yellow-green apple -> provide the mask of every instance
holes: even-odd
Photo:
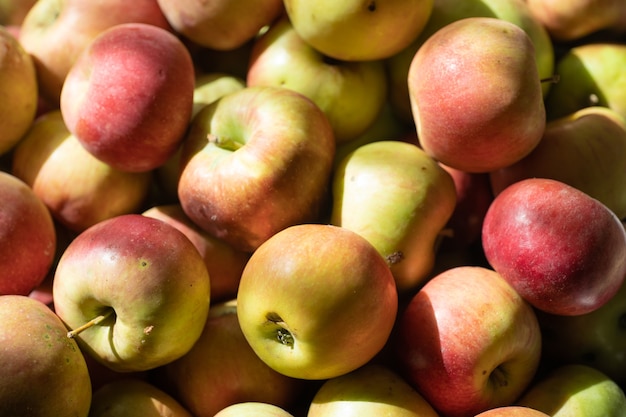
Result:
[[[169,394],[150,382],[135,378],[123,378],[104,385],[93,392],[89,417],[133,417],[138,415],[156,417],[192,417],[189,411],[184,408],[180,403]]]
[[[537,313],[543,336],[543,348],[542,357],[546,363],[553,366],[576,363],[591,366],[607,375],[622,386],[626,386],[626,358],[624,354],[626,350],[626,334],[624,330],[626,326],[626,285],[622,284],[619,291],[604,305],[590,313],[574,316],[567,316],[550,314],[539,311]]]
[[[413,292],[426,278],[433,267],[441,232],[453,213],[456,203],[455,186],[451,176],[432,158],[416,145],[401,141],[385,140],[363,145],[346,156],[339,164],[333,174],[332,183],[333,198],[330,223],[356,232],[372,244],[388,264],[393,274],[399,293]]]
[[[536,409],[554,417],[622,417],[626,415],[626,397],[621,387],[607,375],[592,367],[580,364],[571,364],[557,367],[533,383],[516,404]]]
[[[347,0],[339,3],[332,0],[307,1],[299,0],[284,0],[286,12],[298,34],[309,44],[322,53],[336,59],[354,61],[370,61],[384,59],[399,51],[415,39],[423,29],[429,19],[433,5],[433,0],[398,0],[376,1]]]
[[[30,9],[38,0],[0,0],[0,25],[7,27],[19,27]]]
[[[611,108],[624,117],[626,117],[626,76],[621,69],[626,63],[626,44],[619,42],[589,42],[569,48],[556,62],[555,72],[559,75],[559,82],[552,86],[549,93],[546,97],[545,103],[548,119],[554,119],[569,115],[583,108],[593,106],[602,106]]]
[[[202,333],[199,339],[189,352],[179,359],[158,369],[155,383],[171,394],[196,417],[212,417],[221,410],[231,405],[244,402],[260,402],[272,404],[279,407],[288,408],[298,401],[304,388],[303,382],[278,373],[265,364],[254,352],[246,340],[239,325],[237,315],[237,304],[235,300],[212,304]]]
[[[379,364],[369,363],[349,373],[326,380],[314,396],[308,409],[307,417],[326,417],[363,416],[367,415],[393,417],[438,417],[438,414],[428,402],[394,370]]]
[[[387,81],[384,66],[381,61],[367,61],[349,62],[332,59],[324,55],[310,45],[297,33],[289,19],[285,17],[269,27],[270,28],[255,40],[251,54],[246,80],[248,86],[282,86],[298,92],[308,97],[320,107],[328,117],[333,128],[337,142],[349,141],[364,133],[367,128],[372,125],[387,100]]]
[[[525,0],[466,0],[462,2],[455,0],[434,0],[432,13],[423,31],[409,46],[385,60],[388,71],[390,90],[390,98],[395,110],[402,119],[408,122],[413,122],[412,117],[407,80],[410,64],[416,52],[425,41],[429,37],[442,27],[457,20],[469,17],[495,17],[515,24],[521,27],[531,39],[534,47],[536,65],[540,78],[548,80],[554,75],[555,55],[553,42],[544,26],[532,15]],[[551,86],[551,82],[543,82],[542,87],[544,97]]]
[[[512,404],[527,388],[535,376],[541,357],[541,332],[534,309],[496,271],[480,266],[459,266],[444,271],[430,279],[413,297],[400,315],[394,335],[393,345],[398,357],[398,367],[409,383],[442,415],[451,417],[460,416],[472,416],[488,409]]]
[[[541,84],[537,69],[533,44],[526,32],[517,25],[502,19],[485,17],[471,17],[455,21],[441,28],[425,41],[414,56],[409,69],[408,82],[410,99],[420,144],[428,154],[448,166],[468,172],[486,172],[510,165],[528,154],[540,142],[546,121]]]
[[[606,107],[594,106],[578,110],[571,114],[548,122],[541,141],[531,153],[519,161],[511,165],[489,173],[492,190],[496,195],[509,185],[522,179],[534,177],[550,178],[561,181],[582,191],[602,202],[621,219],[626,218],[626,193],[618,191],[626,182],[626,139],[626,120],[615,111]]]
[[[143,23],[129,23],[117,25],[102,32],[83,50],[66,77],[60,97],[60,108],[65,122],[71,133],[75,135],[87,150],[99,159],[117,169],[132,172],[146,172],[161,166],[174,154],[185,134],[191,118],[195,80],[195,71],[189,51],[180,39],[166,29]]]
[[[285,409],[275,405],[267,403],[250,401],[248,402],[237,403],[226,407],[214,415],[214,417],[289,417],[293,417],[293,415]]]
[[[236,297],[239,281],[244,268],[250,256],[248,252],[240,251],[208,233],[195,224],[184,212],[180,204],[152,206],[141,214],[164,221],[180,230],[194,245],[202,256],[210,276],[211,296],[212,301],[222,301]]]
[[[220,72],[207,72],[196,74],[193,98],[193,109],[191,117],[193,118],[202,108],[223,96],[232,92],[238,91],[246,87],[246,81],[239,77],[231,74]]]
[[[255,37],[261,29],[270,24],[283,13],[283,2],[279,0],[243,0],[233,1],[225,0],[208,2],[203,0],[156,0],[173,29],[178,33],[200,46],[218,50],[232,50],[240,47]]]
[[[577,0],[565,2],[557,0],[526,0],[533,15],[546,29],[557,42],[563,43],[573,41],[578,41],[588,36],[602,31],[606,31],[616,34],[626,33],[626,3],[619,0]]]
[[[546,178],[527,178],[511,184],[495,197],[483,219],[482,242],[485,256],[490,265],[519,292],[521,296],[536,308],[552,314],[575,315],[588,313],[602,306],[616,294],[626,276],[626,233],[620,219],[605,205],[582,191],[560,181]]]
[[[299,224],[280,231],[263,243],[251,256],[242,275],[237,296],[239,323],[246,339],[258,356],[273,369],[288,376],[309,380],[320,380],[334,377],[353,371],[375,357],[385,345],[393,327],[398,307],[398,297],[393,276],[385,260],[365,238],[346,228],[323,224]]]
[[[528,407],[513,405],[509,405],[505,406],[497,407],[481,412],[474,417],[549,417],[551,416],[538,410]]]
[[[116,371],[124,372],[149,370],[175,360],[188,352],[201,334],[208,313],[210,301],[210,285],[208,272],[201,256],[186,236],[174,227],[160,220],[137,214],[126,214],[102,221],[79,234],[68,246],[57,263],[53,285],[54,309],[70,329],[68,336],[75,338],[82,349],[101,363]]]
[[[2,100],[0,100],[0,141],[0,155],[8,153],[19,141],[30,127],[35,118],[38,105],[38,87],[36,70],[32,59],[15,36],[6,28],[0,25],[0,91],[2,91]]]
[[[294,224],[316,221],[328,200],[329,184],[335,149],[334,135],[327,117],[317,105],[301,94],[286,87],[251,87],[226,95],[203,109],[194,117],[183,143],[178,193],[181,206],[190,219],[206,231],[230,244],[236,249],[251,252],[276,232]]]
[[[0,294],[12,294],[27,295],[44,281],[51,269],[54,261],[57,242],[56,232],[53,219],[48,209],[27,184],[10,173],[0,171],[0,230]]]
[[[115,25],[125,23],[145,23],[171,30],[169,25],[157,3],[156,0],[138,0],[131,3],[121,0],[42,0],[36,2],[24,18],[20,30],[20,42],[28,53],[33,57],[37,71],[39,90],[43,98],[54,106],[58,106],[64,80],[79,55],[93,40],[101,32]]]
[[[89,374],[84,357],[75,341],[66,337],[66,329],[62,321],[49,307],[34,299],[19,295],[0,295],[0,343],[2,350],[0,357],[0,414],[4,416],[26,416],[49,417],[67,416],[86,417],[89,411],[92,394]]]
[[[30,186],[34,192],[48,208],[56,221],[73,231],[80,232],[103,220],[123,214],[133,213],[139,210],[148,195],[152,181],[152,175],[148,172],[136,173],[120,171],[97,159],[83,147],[77,138],[68,131],[61,113],[57,108],[37,118],[27,133],[13,150],[12,173]]]

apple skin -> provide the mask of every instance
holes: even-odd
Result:
[[[205,72],[196,75],[193,100],[194,101],[192,114],[192,118],[198,113],[200,109],[213,102],[225,95],[242,89],[246,87],[246,80],[232,74],[221,72]]]
[[[27,295],[44,281],[51,269],[54,261],[57,242],[56,230],[51,214],[45,205],[25,182],[7,172],[0,171],[0,230],[0,270],[2,271],[0,281],[0,295],[8,294]]]
[[[335,169],[332,180],[333,200],[330,223],[354,231],[369,241],[387,262],[394,276],[399,294],[405,294],[412,292],[425,281],[433,268],[441,233],[453,213],[456,203],[456,192],[452,177],[418,146],[400,141],[383,140],[361,146],[346,156]]]
[[[284,0],[286,13],[300,36],[309,44],[322,53],[333,58],[348,61],[371,61],[383,59],[396,53],[406,46],[420,34],[429,19],[433,6],[433,0],[392,0],[383,2],[354,0],[345,0],[341,2],[330,0],[305,1],[301,0]]]
[[[0,358],[0,414],[7,416],[26,416],[49,417],[67,416],[86,417],[89,411],[92,394],[89,374],[84,357],[75,341],[66,337],[67,330],[58,316],[44,304],[34,299],[19,295],[1,295],[0,300],[0,343],[2,347]]]
[[[147,381],[134,378],[124,378],[104,385],[95,390],[93,394],[89,417],[131,417],[140,415],[158,417],[193,417],[187,410],[169,394]]]
[[[38,0],[0,0],[0,25],[7,27],[20,27],[26,15],[30,9]]]
[[[0,155],[8,153],[19,141],[29,128],[35,118],[38,105],[38,93],[37,76],[33,60],[20,43],[14,34],[4,27],[0,25],[0,89],[2,93],[2,99],[0,103],[0,113],[2,117],[0,121]]]
[[[618,191],[626,181],[626,160],[622,157],[626,152],[626,120],[615,111],[607,107],[593,106],[576,111],[572,114],[548,122],[541,141],[533,151],[521,160],[507,167],[489,173],[489,180],[493,191],[496,195],[509,185],[522,179],[534,177],[549,178],[561,181],[582,191],[602,202],[621,219],[626,217],[626,193]]]
[[[550,417],[550,415],[544,413],[538,410],[531,408],[522,406],[512,405],[508,405],[487,410],[476,415],[475,417]]]
[[[525,31],[515,24],[498,18],[471,17],[454,21],[438,30],[422,44],[412,60],[408,77],[409,94],[420,145],[433,158],[451,167],[469,172],[487,172],[510,165],[527,155],[540,141],[546,121],[542,89],[537,69],[532,41]]]
[[[255,37],[264,26],[269,25],[283,13],[283,0],[240,0],[236,1],[222,0],[208,2],[201,0],[157,0],[158,4],[172,27],[175,31],[196,44],[206,48],[221,50],[232,50],[240,47]]]
[[[203,229],[239,250],[251,252],[276,232],[294,224],[317,221],[328,199],[330,178],[335,150],[335,140],[328,118],[311,100],[294,91],[279,87],[249,87],[224,96],[199,112],[192,122],[183,144],[178,192],[180,203],[188,217]],[[282,123],[275,123],[278,117]]]
[[[350,373],[327,380],[316,393],[309,407],[307,417],[375,416],[398,417],[440,417],[427,401],[397,373],[388,367],[379,364],[369,363]]]
[[[251,53],[246,80],[247,86],[280,86],[292,89],[308,97],[320,107],[329,118],[338,143],[349,142],[363,134],[381,112],[387,98],[387,80],[384,67],[381,61],[367,61],[349,62],[330,59],[315,49],[300,37],[289,20],[285,17],[276,22],[265,32],[255,40]]]
[[[484,219],[482,235],[484,254],[489,264],[497,271],[534,307],[551,314],[574,315],[589,313],[608,302],[618,291],[626,275],[626,233],[621,222],[614,213],[599,201],[579,190],[560,181],[542,178],[528,178],[512,184],[495,197]]]
[[[70,329],[76,329],[99,316],[109,314],[102,322],[84,330],[74,336],[82,349],[101,363],[118,372],[129,372],[149,370],[173,361],[186,353],[199,337],[208,314],[210,299],[210,285],[208,272],[201,256],[193,245],[182,232],[160,220],[136,214],[126,214],[102,221],[79,234],[67,247],[58,262],[53,281],[54,309]]]
[[[138,0],[131,3],[121,0],[92,0],[87,2],[80,0],[42,0],[36,2],[25,16],[20,29],[20,41],[26,51],[33,57],[37,72],[39,90],[42,97],[54,107],[58,107],[62,88],[66,76],[80,54],[93,40],[102,31],[118,24],[127,23],[144,23],[153,25],[167,30],[172,30],[155,0]]]
[[[282,230],[263,243],[252,255],[243,272],[237,296],[239,323],[246,339],[258,356],[273,369],[288,376],[308,380],[322,380],[345,374],[365,364],[377,355],[386,344],[394,324],[398,307],[398,297],[393,276],[384,259],[368,241],[355,232],[337,226],[321,224],[300,224]]]
[[[213,416],[216,417],[294,417],[292,414],[282,408],[272,404],[259,402],[244,402],[231,405],[221,410]]]
[[[153,206],[142,213],[143,215],[161,220],[173,226],[182,232],[192,242],[203,258],[210,276],[211,298],[212,302],[224,301],[236,297],[241,275],[250,256],[249,252],[238,251],[226,243],[209,234],[191,221],[179,204],[170,204],[166,205]]]
[[[607,375],[592,367],[580,364],[571,364],[557,367],[549,373],[533,383],[516,404],[539,410],[553,417],[620,417],[626,414],[626,397],[621,387]]]
[[[148,195],[152,180],[151,172],[135,173],[120,171],[97,159],[84,148],[75,136],[70,133],[63,120],[61,112],[57,109],[38,117],[27,133],[16,146],[13,152],[11,172],[29,185],[49,210],[56,221],[75,232],[80,232],[101,221],[118,215],[134,213],[141,207]]]
[[[90,153],[117,169],[130,172],[146,172],[161,166],[176,151],[186,132],[192,112],[195,81],[195,72],[191,56],[185,45],[171,32],[153,25],[138,23],[128,23],[114,26],[102,32],[86,47],[70,70],[64,83],[60,99],[60,108],[67,127]]]
[[[259,402],[268,403],[283,408],[288,408],[298,401],[305,387],[303,382],[278,373],[265,364],[254,352],[244,337],[238,322],[236,299],[212,305],[202,334],[190,351],[182,357],[156,370],[154,378],[155,384],[171,394],[196,417],[212,417],[221,410],[231,405],[244,402]]]
[[[401,314],[394,335],[393,345],[398,359],[398,369],[407,380],[439,413],[450,417],[471,416],[491,408],[512,404],[530,384],[536,373],[541,356],[541,334],[535,311],[497,272],[481,266],[459,266],[444,271],[432,278],[415,294]]]

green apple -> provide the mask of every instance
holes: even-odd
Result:
[[[409,385],[400,375],[390,368],[379,364],[369,363],[352,372],[325,381],[313,398],[309,407],[307,417],[379,416],[394,417],[438,417],[438,414],[419,392]]]
[[[433,5],[433,0],[396,0],[376,1],[346,0],[339,2],[332,0],[307,1],[303,0],[285,0],[284,3],[287,14],[298,34],[308,43],[325,55],[341,60],[358,61],[370,61],[383,59],[396,53],[406,46],[420,34],[429,19]]]
[[[451,176],[432,158],[416,145],[405,142],[388,140],[375,142],[361,146],[346,156],[339,164],[333,175],[332,184],[333,197],[331,223],[358,233],[373,245],[390,266],[399,292],[404,293],[415,290],[426,278],[433,268],[439,236],[453,213],[456,203],[455,186]]]
[[[133,173],[121,171],[97,159],[83,147],[76,137],[69,132],[63,120],[61,112],[57,109],[48,112],[37,118],[27,133],[14,149],[12,164],[12,173],[29,185],[50,211],[56,221],[73,231],[80,232],[101,221],[119,215],[132,213],[138,211],[148,195],[152,180],[151,172]]]
[[[17,144],[30,127],[35,118],[38,105],[38,89],[37,76],[33,60],[15,36],[6,28],[0,25],[0,91],[2,91],[2,100],[0,100],[0,141],[0,155],[6,154]]]
[[[626,74],[621,70],[626,64],[626,45],[618,42],[598,42],[596,43],[586,43],[569,48],[566,53],[557,59],[555,72],[559,75],[559,82],[553,85],[546,99],[545,103],[548,119],[553,119],[569,115],[583,108],[593,106],[602,106],[611,108],[624,117],[626,117]]]
[[[93,393],[89,417],[134,417],[139,416],[162,417],[193,417],[175,398],[148,381],[135,378],[122,378],[99,387]]]
[[[626,182],[626,144],[626,120],[615,111],[607,107],[593,106],[576,111],[572,114],[548,122],[542,140],[532,152],[521,160],[509,166],[489,173],[491,187],[496,195],[509,185],[522,179],[533,177],[549,178],[561,181],[582,191],[605,204],[609,208],[620,218],[626,218],[626,192],[619,191]]]
[[[196,417],[212,417],[221,410],[235,404],[246,402],[256,402],[269,403],[282,408],[290,408],[302,398],[302,392],[305,387],[302,381],[288,377],[273,370],[258,357],[248,343],[243,334],[238,321],[236,300],[230,300],[212,305],[201,336],[193,347],[187,354],[157,370],[157,384],[176,398]]]
[[[273,369],[291,377],[308,380],[328,379],[354,370],[368,362],[381,351],[390,335],[394,324],[398,307],[398,297],[393,276],[385,260],[367,240],[349,229],[326,224],[301,224],[286,228],[268,239],[253,253],[242,275],[237,298],[239,323],[246,339],[258,356]]]
[[[293,417],[293,415],[281,407],[268,403],[248,401],[250,402],[245,402],[233,404],[221,410],[212,417]]]
[[[0,414],[4,416],[16,416],[51,417],[67,416],[84,417],[88,416],[92,395],[90,377],[84,357],[75,341],[66,337],[67,329],[57,315],[48,307],[39,301],[20,295],[1,295],[0,300],[0,344],[2,351],[0,358]]]
[[[232,92],[238,91],[246,87],[246,81],[237,76],[221,72],[207,72],[196,75],[194,92],[193,97],[193,102],[192,119],[199,111],[199,110],[223,96]]]
[[[580,364],[571,364],[557,367],[533,383],[516,404],[537,409],[553,417],[626,417],[626,397],[621,387],[607,375],[592,367]]]
[[[99,362],[118,372],[142,371],[161,366],[184,355],[199,338],[208,314],[210,299],[210,286],[209,277],[204,261],[195,247],[182,232],[160,220],[137,214],[127,214],[105,220],[85,230],[72,240],[59,259],[53,281],[54,309],[70,329],[68,336],[76,339],[81,348]]]
[[[289,89],[280,87],[249,87],[224,96],[200,111],[193,120],[183,144],[178,194],[181,206],[189,218],[205,230],[240,250],[251,252],[272,235],[288,226],[305,222],[317,221],[328,199],[328,183],[330,178],[335,150],[335,138],[327,117],[317,105],[301,94]]]

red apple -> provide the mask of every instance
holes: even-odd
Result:
[[[488,263],[529,302],[538,309],[552,314],[575,315],[588,313],[602,306],[616,294],[626,276],[626,233],[620,220],[608,207],[582,191],[557,180],[537,178],[529,178],[517,182],[504,189],[493,201],[484,219],[482,238],[484,252]]]
[[[44,281],[52,266],[55,255],[56,243],[56,234],[54,222],[48,209],[28,185],[18,178],[8,173],[0,171],[0,236],[0,294],[12,294],[27,295]]]
[[[163,165],[175,152],[184,136],[191,117],[195,80],[195,74],[191,55],[182,41],[168,31],[153,25],[138,23],[129,23],[115,26],[100,33],[78,58],[68,74],[61,93],[60,105],[64,120],[70,132],[76,136],[86,149],[99,159],[122,171],[139,172],[149,171]]]

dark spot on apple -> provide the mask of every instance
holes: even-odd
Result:
[[[376,11],[377,6],[375,1],[372,1],[368,4],[367,9],[369,12],[373,12]]]
[[[487,374],[487,370],[483,370],[482,373],[482,375],[486,375]]]
[[[404,258],[404,254],[400,251],[396,251],[396,252],[386,256],[386,261],[390,266],[393,265],[400,263]]]

